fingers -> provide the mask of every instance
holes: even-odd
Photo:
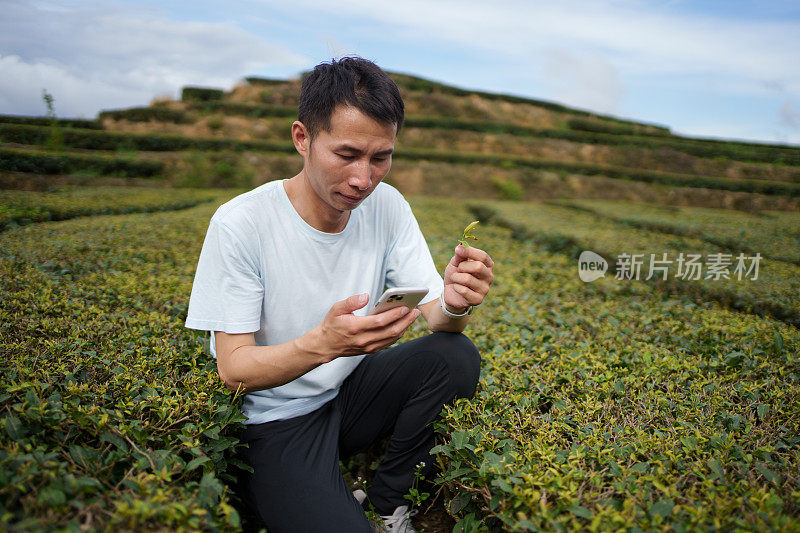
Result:
[[[363,293],[358,295],[354,295],[335,303],[331,308],[329,312],[336,316],[352,313],[356,310],[364,307],[369,301],[369,293]]]
[[[392,309],[373,315],[368,315],[366,318],[370,319],[365,329],[378,329],[383,328],[392,323],[408,315],[409,313],[409,308],[404,306],[399,306]]]
[[[483,262],[477,261],[463,261],[455,270],[452,274],[462,273],[487,282],[490,285],[494,279],[493,269],[486,266]]]
[[[483,301],[486,293],[478,291],[473,290],[467,286],[458,284],[453,284],[453,289],[467,301],[469,305],[474,306],[480,305]]]
[[[460,263],[469,259],[483,263],[489,268],[493,268],[494,263],[490,256],[485,251],[473,246],[467,248],[460,244],[455,249],[455,255],[451,262],[454,266],[458,266]]]
[[[445,271],[445,284],[452,283],[463,285],[476,291],[486,294],[494,279],[493,267],[488,267],[484,262],[475,260],[465,261],[460,262],[457,266],[448,265]]]
[[[456,248],[456,253],[452,258],[445,270],[445,284],[449,281],[462,285],[485,295],[488,291],[489,286],[493,283],[494,277],[493,270],[494,262],[485,251],[474,247],[466,248],[459,244]]]
[[[405,313],[401,314],[399,318],[393,319],[391,317],[397,309],[393,309],[375,316],[381,318],[382,326],[371,329],[370,332],[364,334],[369,335],[368,340],[365,344],[366,349],[365,353],[371,353],[386,347],[398,340],[412,323],[420,316],[421,312],[419,309],[408,310],[408,308],[404,307]]]
[[[451,274],[450,279],[453,283],[455,287],[463,286],[476,292],[484,294],[488,293],[489,288],[491,281],[484,279],[480,279],[468,273],[459,273],[458,272]]]

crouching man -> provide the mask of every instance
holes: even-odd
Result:
[[[481,359],[476,347],[463,333],[473,307],[482,303],[493,280],[493,260],[481,249],[458,247],[441,277],[407,201],[396,189],[382,181],[389,171],[397,134],[404,120],[404,104],[394,81],[374,63],[357,57],[317,65],[302,81],[297,121],[292,124],[292,141],[303,158],[303,169],[294,177],[266,183],[221,205],[210,220],[193,284],[186,327],[213,332],[211,346],[221,378],[229,388],[245,390],[243,409],[248,421],[240,439],[249,445],[240,458],[255,470],[239,479],[242,497],[271,533],[371,531],[363,509],[370,503],[378,510],[388,531],[412,531],[406,499],[416,465],[424,461],[426,478],[431,479],[434,462],[428,452],[435,445],[432,423],[447,402],[474,395]],[[362,451],[387,436],[388,449],[366,496],[352,493],[340,474],[339,461]],[[425,286],[430,290],[414,311],[402,306],[373,316],[366,313],[385,287]],[[421,314],[433,333],[389,348]]]

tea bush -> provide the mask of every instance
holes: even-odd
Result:
[[[254,85],[265,85],[269,86],[276,85],[283,85],[288,83],[288,80],[269,78],[259,77],[253,76],[245,77],[245,79],[249,84]]]
[[[197,101],[204,102],[221,100],[224,96],[224,92],[222,89],[190,86],[187,86],[182,89],[181,96],[181,101]]]
[[[193,137],[171,134],[141,134],[73,129],[64,132],[63,141],[66,146],[77,149],[102,150],[130,149],[148,151],[215,150],[257,150],[283,152],[295,151],[293,145],[286,141],[245,141],[223,138]],[[32,145],[44,145],[50,132],[45,127],[24,125],[0,125],[0,141]]]
[[[500,166],[506,162],[522,167],[541,169],[562,170],[586,176],[602,176],[610,178],[683,187],[704,188],[796,197],[800,195],[800,184],[775,181],[711,177],[596,164],[582,163],[500,154],[488,154],[476,152],[450,152],[407,148],[396,150],[396,156],[411,160],[425,160],[464,164],[492,164]]]
[[[609,270],[613,273],[620,254],[643,254],[639,280],[650,276],[651,253],[659,261],[665,257],[672,262],[666,277],[657,271],[649,282],[665,291],[688,295],[700,301],[712,301],[741,310],[771,316],[795,326],[800,326],[800,266],[763,257],[759,261],[758,275],[738,276],[732,273],[735,264],[730,265],[727,276],[708,276],[708,270],[703,270],[699,279],[678,279],[676,262],[680,254],[698,254],[703,264],[711,254],[726,254],[726,250],[691,237],[681,237],[650,230],[632,228],[625,224],[599,218],[591,214],[555,205],[539,205],[534,208],[516,203],[487,200],[480,205],[484,208],[474,214],[486,220],[491,220],[513,230],[516,238],[534,243],[551,251],[563,253],[576,262],[581,251],[590,250],[600,254],[609,262]]]
[[[109,119],[114,120],[127,120],[131,122],[147,122],[151,121],[164,122],[179,124],[187,124],[195,121],[184,111],[179,109],[173,109],[166,107],[133,107],[125,109],[101,111],[98,116],[99,120]]]
[[[25,116],[17,115],[0,115],[0,123],[5,124],[23,124],[45,126],[50,126],[53,122],[54,118],[48,117]],[[61,119],[55,118],[55,122],[60,126],[65,127],[96,129],[102,129],[102,125],[97,120],[83,119]]]
[[[668,148],[691,155],[704,158],[725,157],[737,161],[791,165],[800,165],[800,150],[793,146],[678,137],[670,135],[667,130],[639,130],[634,134],[624,134],[610,124],[607,131],[589,131],[585,128],[567,130],[536,128],[505,122],[446,117],[432,115],[418,116],[406,116],[403,126],[437,129],[460,130],[488,133],[507,133],[519,136],[561,139],[574,142],[614,146],[624,146],[653,149]],[[214,101],[188,104],[191,109],[209,113],[219,112],[259,118],[297,118],[296,106],[274,106]]]
[[[676,207],[666,208],[657,205],[593,200],[569,200],[560,204],[588,210],[592,213],[634,227],[696,238],[733,252],[759,253],[763,256],[800,265],[800,213],[774,211],[750,214],[739,211],[694,207]]]
[[[800,437],[800,336],[795,328],[770,318],[724,308],[711,299],[690,298],[643,282],[605,278],[589,284],[579,280],[574,259],[561,252],[594,236],[574,209],[509,202],[479,202],[486,213],[512,220],[521,227],[480,224],[474,245],[488,251],[495,261],[495,281],[486,302],[475,309],[467,332],[483,354],[481,377],[476,396],[447,408],[437,426],[436,457],[442,471],[436,482],[459,531],[620,530],[796,530],[800,525]],[[212,360],[203,352],[203,335],[183,327],[194,271],[208,222],[220,200],[179,211],[97,216],[17,227],[0,234],[0,360],[0,528],[7,530],[239,530],[240,518],[229,490],[241,401],[222,386]],[[451,257],[455,243],[476,209],[447,198],[409,197],[440,272]],[[657,239],[657,234],[618,225],[622,238]],[[424,323],[417,321],[405,338],[425,334]],[[528,238],[540,231],[552,232],[550,241]],[[710,251],[708,243],[696,242],[697,250]]]
[[[104,174],[137,177],[151,177],[162,172],[164,166],[163,162],[150,159],[140,158],[134,159],[105,155],[59,152],[0,147],[0,170],[5,170],[43,174],[65,174],[84,170],[89,171],[94,171]]]
[[[196,239],[183,242],[179,234],[203,233],[209,217],[183,211],[184,217],[162,219],[157,215],[103,216],[17,228],[0,236],[4,246],[0,256],[1,332],[3,385],[0,394],[0,529],[11,530],[73,529],[236,529],[240,521],[224,484],[229,455],[238,442],[231,432],[242,417],[194,334],[182,327],[181,313],[186,313],[185,291],[199,250]]]
[[[695,303],[685,297],[665,294],[642,282],[602,279],[590,284],[579,281],[575,259],[545,251],[534,243],[511,238],[511,230],[481,225],[476,245],[489,251],[496,262],[496,278],[488,302],[477,308],[469,332],[485,358],[477,397],[448,408],[438,430],[448,437],[435,447],[443,472],[439,482],[447,489],[449,510],[460,519],[456,531],[620,530],[796,529],[799,525],[800,393],[800,336],[795,328],[772,320],[726,310],[709,301]],[[438,211],[452,216],[439,216],[435,224],[421,224],[429,241],[440,242],[459,232],[462,223],[444,201],[420,199],[414,204],[422,213]],[[435,250],[441,267],[452,250],[444,246]],[[545,215],[524,222],[533,231]],[[540,206],[527,204],[527,211],[536,211]]]
[[[671,135],[671,133],[667,128],[657,129],[650,131],[644,131],[631,125],[620,124],[616,124],[612,122],[595,120],[591,120],[583,118],[574,118],[567,121],[567,127],[574,130],[615,134],[616,135]]]
[[[103,214],[116,214],[136,212],[148,212],[186,208],[205,202],[217,200],[222,196],[228,196],[230,192],[221,193],[216,191],[189,189],[113,187],[70,187],[48,192],[39,192],[8,190],[0,190],[0,231],[10,228],[37,222],[63,220],[80,216]]]
[[[417,161],[423,160],[462,164],[475,164],[510,165],[538,169],[561,170],[588,176],[603,176],[611,178],[687,187],[694,187],[796,197],[800,194],[800,184],[776,181],[712,177],[586,163],[570,162],[504,154],[491,154],[475,152],[431,150],[422,148],[402,148],[395,151],[395,158]],[[99,150],[130,149],[154,151],[209,150],[231,149],[294,153],[295,149],[292,143],[284,141],[247,141],[219,138],[188,137],[177,135],[153,134],[138,134],[72,129],[64,132],[63,143],[72,148]],[[92,161],[91,156],[63,155],[55,161],[55,155],[35,155],[0,148],[10,155],[0,163],[0,168],[47,173],[63,172],[67,169],[85,168],[91,163],[92,167],[114,168],[116,172],[156,172],[148,169],[154,165],[160,167],[161,163],[141,161],[141,166],[130,161],[114,166],[102,159]],[[0,124],[0,141],[34,145],[46,144],[49,133],[48,127],[8,124]],[[134,169],[127,170],[132,164]]]
[[[256,105],[240,103],[219,101],[211,101],[213,102],[190,103],[190,109],[211,113],[221,113],[227,115],[233,114],[256,118],[271,117],[297,117],[297,106],[282,106]]]

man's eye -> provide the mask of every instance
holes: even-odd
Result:
[[[387,160],[389,158],[385,158],[385,157],[383,158],[372,158],[376,161],[382,162]]]
[[[336,154],[340,157],[346,160],[351,160],[355,158],[355,156],[351,156],[340,154]]]

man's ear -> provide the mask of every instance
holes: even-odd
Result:
[[[305,157],[307,156],[311,141],[307,128],[301,121],[294,121],[292,125],[292,139],[296,149],[301,155]]]

